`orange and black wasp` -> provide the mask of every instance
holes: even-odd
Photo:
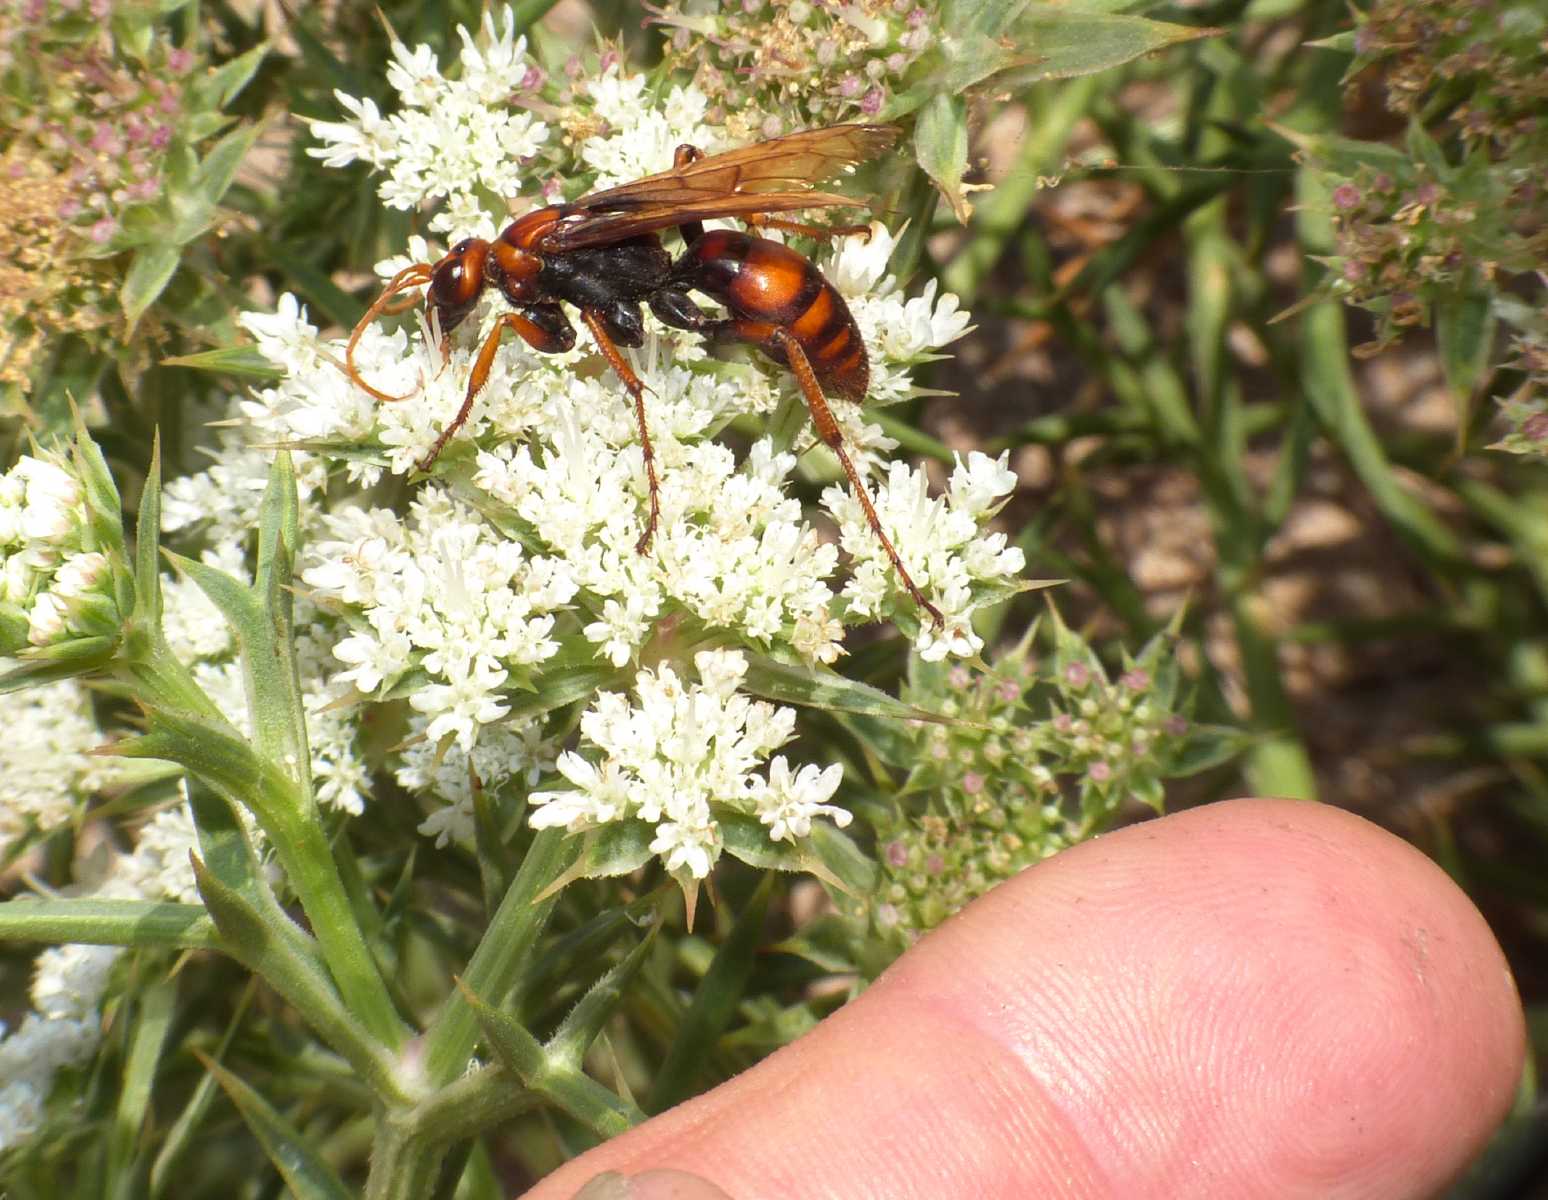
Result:
[[[496,288],[510,305],[477,352],[462,407],[419,465],[426,471],[466,419],[491,370],[501,336],[509,329],[541,353],[560,353],[573,348],[577,335],[560,303],[572,304],[634,402],[649,492],[650,513],[636,549],[647,550],[659,518],[658,482],[645,408],[645,388],[619,348],[643,345],[642,302],[665,324],[719,339],[749,343],[792,372],[809,408],[818,436],[836,455],[872,529],[909,594],[940,625],[943,619],[914,583],[884,530],[849,454],[823,389],[862,403],[869,384],[869,361],[860,331],[842,296],[809,260],[777,241],[730,229],[703,230],[703,221],[720,218],[819,237],[869,233],[867,226],[820,227],[782,219],[774,214],[806,209],[861,206],[857,199],[815,187],[888,148],[898,132],[891,126],[850,124],[803,131],[708,157],[690,144],[678,147],[671,170],[523,214],[493,240],[463,239],[437,262],[412,265],[396,275],[354,329],[345,356],[351,380],[381,401],[404,399],[373,388],[356,371],[352,354],[364,329],[380,315],[408,307],[401,294],[426,284],[425,302],[444,340],[469,314],[487,288]],[[664,247],[659,234],[675,228],[685,247],[675,260]],[[699,308],[689,293],[710,296],[728,315],[715,317]]]

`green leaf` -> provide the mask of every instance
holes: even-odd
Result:
[[[1403,150],[1390,144],[1309,133],[1272,122],[1264,122],[1267,127],[1294,145],[1317,170],[1342,178],[1354,176],[1364,168],[1387,173],[1399,180],[1412,178],[1414,165]]]
[[[156,636],[161,629],[162,601],[160,577],[159,539],[161,519],[161,471],[160,436],[158,430],[153,440],[152,454],[137,516],[134,568],[134,593],[133,611],[135,621]]]
[[[354,1195],[316,1150],[314,1141],[287,1120],[242,1079],[207,1057],[201,1055],[206,1068],[222,1087],[288,1186],[290,1193],[300,1200],[351,1200]]]
[[[829,914],[803,924],[796,933],[771,947],[772,951],[797,956],[825,971],[835,974],[848,974],[858,972],[855,951],[856,925],[851,919],[835,914]]]
[[[141,1170],[132,1167],[164,1046],[176,1015],[177,988],[169,979],[135,991],[134,1021],[108,1147],[108,1177],[115,1182],[115,1196],[132,1197],[143,1180]]]
[[[217,1085],[214,1075],[206,1073],[200,1080],[178,1116],[162,1139],[150,1172],[150,1193],[152,1197],[176,1196],[181,1187],[181,1179],[175,1189],[168,1186],[182,1157],[196,1142],[199,1129],[209,1113]],[[226,1054],[232,1041],[244,1027],[248,1009],[257,991],[258,980],[250,979],[242,991],[213,1056],[217,1062]]]
[[[566,669],[546,670],[537,679],[537,690],[529,695],[510,696],[507,721],[526,720],[593,696],[596,692],[624,685],[631,672],[614,668],[609,664],[595,662]]]
[[[659,925],[653,925],[651,929],[625,957],[592,986],[566,1017],[547,1045],[549,1056],[578,1070],[586,1052],[616,1010],[626,988],[638,971],[653,943]]]
[[[488,789],[475,783],[473,790],[473,807],[475,852],[480,874],[485,913],[492,914],[508,888],[516,870],[515,853],[499,821],[499,805]]]
[[[90,898],[44,898],[20,897],[0,904],[0,941],[32,941],[51,944],[74,943],[84,944],[205,949],[221,949],[220,939],[207,912],[201,906],[160,901],[107,900]]]
[[[729,937],[717,952],[677,1030],[674,1041],[654,1080],[644,1106],[648,1112],[658,1113],[689,1096],[700,1079],[710,1049],[730,1023],[744,995],[762,939],[775,877],[766,874],[745,908],[740,913]]]
[[[1232,727],[1212,725],[1199,725],[1188,728],[1182,748],[1166,758],[1165,769],[1168,778],[1183,778],[1221,766],[1251,749],[1263,741],[1263,735]]]
[[[124,311],[131,331],[141,317],[163,292],[175,272],[180,260],[181,243],[172,241],[162,241],[144,246],[135,251],[120,291],[120,304]]]
[[[848,835],[828,821],[815,821],[809,841],[823,869],[813,872],[849,895],[862,897],[872,894],[878,886],[878,868],[874,860],[864,853]]]
[[[285,831],[300,804],[294,784],[276,766],[257,754],[245,740],[214,718],[170,709],[154,709],[148,715],[149,731],[143,735],[114,742],[111,752],[122,757],[163,759],[181,764],[220,795],[254,813],[267,830]]]
[[[562,830],[544,829],[536,834],[512,883],[483,936],[463,977],[476,995],[504,997],[521,976],[533,946],[552,913],[554,898],[548,888],[551,882],[565,873],[580,849],[577,839],[568,838]],[[438,1086],[448,1083],[462,1073],[475,1045],[477,1022],[463,992],[451,994],[425,1035],[425,1076]]]
[[[905,703],[875,687],[853,680],[826,668],[782,662],[764,655],[748,654],[749,668],[743,685],[746,691],[776,702],[897,720],[922,720],[950,724],[949,719]]]
[[[459,991],[499,1061],[510,1073],[603,1138],[615,1136],[645,1119],[637,1109],[600,1084],[584,1075],[579,1068],[563,1065],[537,1042],[531,1033],[514,1018],[492,1007],[459,981]]]
[[[118,646],[118,639],[109,637],[71,638],[48,647],[29,647],[19,651],[20,665],[0,675],[0,695],[30,687],[105,670],[113,664]]]
[[[940,94],[920,110],[914,132],[914,151],[919,165],[930,177],[950,205],[959,223],[966,225],[973,210],[963,187],[963,177],[968,167],[968,136],[965,98],[961,95]]]
[[[199,893],[224,942],[240,960],[256,969],[257,965],[284,953],[290,939],[274,923],[274,911],[266,914],[262,905],[215,876],[196,855],[192,862]]]
[[[624,933],[637,933],[644,920],[658,908],[658,893],[649,893],[626,906],[606,908],[577,928],[552,941],[524,974],[517,987],[517,1006],[521,1007],[527,998],[536,998],[555,993],[564,980],[584,977]]]
[[[755,817],[733,812],[717,812],[716,817],[721,833],[725,852],[740,861],[759,869],[789,872],[806,872],[821,868],[821,863],[802,842],[775,841],[770,837],[768,828]]]
[[[90,528],[96,544],[92,547],[107,554],[112,564],[115,582],[115,595],[122,603],[123,611],[128,612],[132,604],[127,570],[122,501],[111,471],[100,449],[88,430],[82,416],[72,401],[71,406],[74,435],[71,445],[72,466],[82,484]]]
[[[1438,180],[1447,180],[1452,173],[1451,167],[1440,144],[1432,137],[1418,118],[1414,117],[1410,121],[1406,137],[1406,141],[1409,157],[1427,169],[1431,176]]]
[[[1458,447],[1464,446],[1472,417],[1473,401],[1488,370],[1495,338],[1497,319],[1489,293],[1481,289],[1461,289],[1434,301],[1435,328],[1438,350],[1455,407]]]
[[[1301,43],[1308,48],[1326,49],[1352,55],[1357,52],[1356,30],[1348,29],[1326,37]]]
[[[538,898],[545,899],[555,895],[570,883],[581,878],[612,878],[630,874],[646,864],[653,857],[649,847],[655,836],[653,826],[641,821],[632,819],[612,822],[577,836],[582,851],[569,868],[553,879]]]
[[[1009,28],[1019,14],[1027,8],[1027,0],[942,0],[940,29],[952,37],[964,37],[971,35],[988,38],[998,38]]]
[[[1112,13],[1081,11],[1059,5],[1032,4],[1025,7],[1013,23],[1015,43],[1029,51],[1035,63],[1012,71],[1016,87],[1042,79],[1067,78],[1103,71],[1168,47],[1222,34],[1220,29],[1179,25]]]
[[[197,888],[230,953],[284,997],[323,1040],[346,1059],[385,1103],[407,1103],[395,1055],[341,1002],[340,991],[322,960],[318,944],[291,921],[270,895],[253,896],[222,880],[196,855],[191,857]]]
[[[219,140],[201,160],[194,179],[194,185],[209,205],[213,206],[219,203],[229,188],[243,159],[262,132],[262,125],[254,123],[237,127]],[[201,229],[189,235],[195,237]]]
[[[288,587],[295,534],[294,478],[286,454],[277,456],[260,514],[258,581],[251,588],[215,567],[168,552],[166,556],[180,572],[193,580],[225,617],[236,638],[241,654],[250,712],[258,746],[270,764],[290,763],[294,773],[285,790],[285,798],[297,812],[309,808],[311,782],[303,712],[294,661],[289,616],[291,597]],[[277,811],[257,812],[267,824],[283,815]],[[256,796],[243,796],[243,803],[252,803]],[[279,773],[271,766],[269,776]]]
[[[228,347],[191,354],[166,358],[160,361],[166,366],[176,366],[260,380],[276,380],[286,377],[286,370],[264,358],[254,345]]]
[[[528,1029],[513,1017],[487,1003],[464,983],[458,980],[458,992],[469,1008],[496,1058],[514,1076],[531,1088],[546,1075],[548,1061],[541,1043]]]
[[[30,625],[26,613],[16,605],[8,602],[0,602],[0,658],[13,656],[29,646],[29,633]]]
[[[207,74],[196,78],[189,88],[195,99],[194,107],[223,109],[240,93],[256,72],[270,48],[268,42],[263,42],[244,53],[223,63]]]

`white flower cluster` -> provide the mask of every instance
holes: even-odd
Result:
[[[553,637],[556,611],[564,609],[578,588],[570,567],[558,558],[527,556],[519,542],[502,537],[442,491],[428,488],[418,494],[405,521],[389,510],[345,509],[324,518],[333,539],[313,545],[302,578],[318,603],[334,602],[357,617],[357,629],[334,646],[333,654],[348,667],[337,678],[369,697],[397,683],[413,668],[429,676],[415,687],[409,703],[430,718],[424,734],[437,744],[452,736],[465,753],[471,749],[479,728],[506,716],[505,691],[560,649]]]
[[[533,794],[535,828],[562,827],[574,832],[620,821],[640,821],[654,827],[649,851],[662,857],[667,871],[703,879],[721,856],[723,839],[717,813],[755,814],[774,840],[792,841],[808,835],[814,818],[827,815],[843,828],[852,814],[828,803],[841,782],[842,766],[791,768],[783,754],[772,759],[766,777],[754,773],[771,752],[794,736],[795,711],[745,697],[738,690],[748,668],[741,652],[715,650],[694,655],[699,683],[684,683],[670,666],[638,672],[635,685],[636,705],[619,693],[602,692],[581,720],[581,733],[597,760],[569,751],[559,756],[558,769],[575,789]]]
[[[0,1026],[0,1153],[31,1137],[43,1123],[45,1104],[59,1070],[89,1060],[101,1041],[101,1020],[98,1010],[109,983],[111,970],[122,952],[121,947],[67,944],[44,950],[36,960],[31,997],[34,1008],[13,1031]],[[160,813],[142,828],[134,853],[116,858],[101,883],[86,893],[104,899],[165,899],[188,903],[199,902],[188,852],[195,847],[193,821],[185,803]]]
[[[74,815],[79,799],[104,776],[104,759],[89,757],[89,752],[104,741],[92,717],[88,694],[78,683],[68,680],[0,695],[0,720],[8,734],[0,740],[0,859],[9,858],[13,846],[30,833],[45,833],[66,824]]]
[[[722,149],[722,132],[703,123],[709,100],[696,86],[674,86],[657,108],[645,93],[646,77],[614,65],[586,84],[587,123],[605,122],[604,132],[590,135],[579,147],[580,160],[597,175],[592,185],[598,191],[671,168],[677,146],[688,143],[710,154]]]
[[[918,614],[844,488],[823,495],[855,568],[846,582],[838,553],[789,493],[803,447],[760,439],[741,458],[714,439],[733,419],[801,403],[790,375],[769,362],[712,360],[698,336],[658,326],[647,312],[645,346],[627,354],[642,379],[660,483],[660,518],[647,554],[636,550],[648,513],[648,486],[629,397],[582,331],[574,351],[548,356],[507,335],[466,423],[405,515],[338,505],[313,514],[303,580],[320,612],[314,639],[334,642],[333,696],[406,697],[415,713],[399,780],[446,802],[421,828],[438,839],[469,837],[474,784],[531,777],[554,758],[535,724],[506,725],[512,694],[544,685],[545,672],[596,660],[626,671],[656,633],[686,620],[726,644],[823,665],[841,657],[846,625],[901,616],[920,628],[915,645],[931,658],[977,652],[971,614],[1022,570],[1021,553],[980,529],[1013,482],[1003,463],[972,455],[942,497],[929,497],[924,473],[895,463],[875,496],[884,523],[918,584],[949,619],[939,632]],[[264,355],[288,372],[241,407],[254,443],[305,447],[297,466],[321,502],[327,470],[367,486],[414,470],[463,403],[473,359],[507,306],[491,288],[443,353],[425,319],[366,329],[352,356],[361,376],[402,402],[378,404],[340,369],[342,341],[324,339],[289,295],[275,313],[244,318]],[[384,172],[388,202],[439,204],[437,230],[490,237],[504,214],[476,209],[482,197],[544,191],[520,160],[532,147],[497,149],[512,129],[510,94],[542,89],[507,18],[486,21],[481,49],[465,33],[461,66],[443,71],[426,49],[396,49],[391,74],[404,111],[387,118],[360,102],[344,101],[353,119],[314,125],[330,165],[363,159]],[[644,77],[612,64],[544,110],[567,142],[543,145],[540,161],[605,186],[669,167],[676,144],[722,149],[701,93],[689,85],[653,95]],[[878,223],[867,242],[849,238],[823,266],[849,301],[871,353],[873,404],[914,395],[909,372],[963,334],[970,320],[951,296],[904,296],[886,272],[896,239]],[[858,405],[834,403],[856,462],[872,470],[890,444]],[[167,513],[225,512],[231,501],[191,487],[168,497]],[[377,269],[384,277],[439,254],[419,238]],[[226,455],[229,476],[207,490],[259,489],[259,472]],[[771,769],[769,787],[795,796],[812,781]],[[479,155],[447,154],[453,134]]]
[[[13,653],[27,645],[47,646],[81,631],[81,618],[88,605],[110,604],[108,560],[92,543],[80,482],[72,471],[51,457],[24,456],[0,478],[0,653]]]
[[[428,200],[445,200],[445,207],[432,218],[429,227],[438,232],[457,230],[488,238],[497,231],[477,196],[480,190],[495,196],[517,196],[526,182],[521,163],[538,152],[549,134],[546,124],[509,103],[512,96],[531,89],[541,73],[526,55],[526,39],[514,36],[515,11],[505,9],[503,27],[498,29],[492,14],[485,14],[483,48],[462,28],[461,74],[455,80],[442,76],[432,48],[422,44],[411,50],[394,39],[387,77],[403,108],[384,118],[373,101],[334,93],[353,119],[340,122],[310,121],[313,132],[325,144],[307,152],[335,168],[360,160],[387,172],[378,192],[388,206],[412,211]]]
[[[959,458],[943,498],[930,498],[922,475],[894,462],[886,481],[872,499],[883,527],[891,530],[895,547],[918,579],[928,580],[928,588],[946,620],[941,630],[924,621],[914,646],[925,661],[939,661],[949,655],[969,657],[983,649],[983,640],[974,632],[968,619],[975,605],[974,584],[984,580],[1015,577],[1024,567],[1024,553],[1008,544],[1003,532],[980,533],[980,522],[1016,488],[1016,478],[1003,454],[998,461],[973,451],[964,464]],[[840,523],[842,546],[856,564],[842,592],[852,614],[863,617],[885,613],[894,583],[891,565],[869,526],[860,504],[846,488],[832,487],[824,495],[824,502]]]

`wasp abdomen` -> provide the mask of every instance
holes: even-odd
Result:
[[[869,379],[868,361],[861,333],[842,296],[809,260],[780,243],[732,230],[712,230],[694,241],[680,262],[677,273],[681,283],[713,297],[743,323],[764,323],[781,329],[799,343],[824,387],[855,402],[864,399]],[[764,344],[762,349],[778,362],[787,357],[775,347]]]

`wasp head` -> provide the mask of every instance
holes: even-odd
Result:
[[[490,248],[489,243],[478,238],[467,238],[454,245],[444,257],[435,264],[426,294],[426,305],[436,315],[442,335],[448,334],[465,319],[477,302],[485,286],[485,270]]]

